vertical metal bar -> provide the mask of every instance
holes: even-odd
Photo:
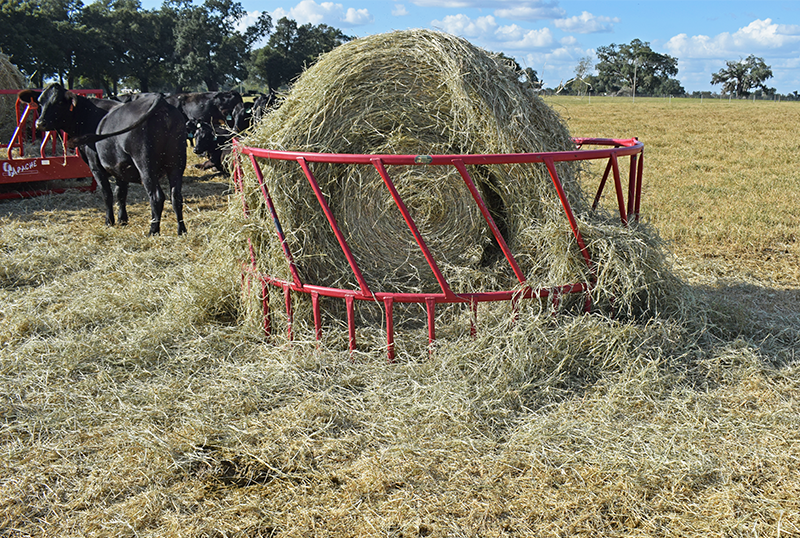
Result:
[[[592,206],[592,210],[596,210],[600,200],[603,191],[610,171],[613,165],[610,158],[607,164],[601,181]]]
[[[351,354],[356,348],[356,336],[355,331],[354,308],[354,295],[347,295],[345,298],[346,304],[348,327],[348,344]]]
[[[269,302],[269,292],[267,283],[265,279],[261,278],[262,308],[262,320],[265,336],[270,336],[272,332],[272,323]]]
[[[254,156],[251,153],[250,158],[263,196],[268,206],[284,255],[288,262],[291,275],[296,286],[302,288],[303,285],[298,272],[292,255],[290,251],[272,200],[264,180],[263,174]]]
[[[427,313],[428,330],[429,342],[429,351],[432,351],[433,346],[435,339],[435,298],[431,297],[425,297]]]
[[[641,197],[642,195],[643,168],[644,154],[642,150],[639,158],[637,174],[637,180],[635,210],[635,218],[638,222],[639,218]]]
[[[362,295],[370,296],[372,294],[366,281],[362,274],[342,232],[341,231],[316,179],[310,169],[306,160],[298,156],[297,160],[301,167],[333,231],[361,289]]]
[[[567,197],[557,173],[552,156],[543,158],[562,204],[564,210],[568,219],[570,226],[575,237],[582,255],[590,271],[594,272],[594,270],[590,255],[581,234]],[[619,181],[617,173],[616,175],[617,182]]]
[[[414,237],[443,292],[446,296],[451,297],[455,296],[445,279],[420,233],[407,208],[400,196],[389,176],[381,159],[377,157],[371,160],[384,182]]]
[[[242,155],[241,154],[238,141],[235,138],[233,141],[232,158],[234,165],[233,174],[234,184],[241,196],[244,214],[246,218],[249,218],[250,212],[247,202],[244,190],[244,181],[241,160]]]
[[[502,236],[484,201],[480,195],[475,185],[462,160],[455,158],[452,162],[461,175],[472,196],[479,208],[487,224],[490,228],[501,249],[520,283],[524,283],[526,278],[506,242]]]
[[[315,339],[320,342],[321,339],[321,317],[319,301],[319,292],[311,292],[312,303],[312,307],[315,330]]]
[[[287,337],[290,342],[293,341],[293,311],[291,299],[291,289],[288,283],[284,283],[283,286],[284,298],[286,307],[287,319]]]
[[[615,186],[621,220],[623,224],[627,225],[627,217],[622,189],[618,162],[616,154],[612,154],[610,158],[614,175]]]
[[[637,157],[635,154],[630,156],[630,166],[629,173],[627,215],[629,220],[633,217],[635,219],[634,210],[636,187]]]
[[[471,312],[470,321],[470,337],[475,338],[477,334],[477,302],[474,298],[470,302],[470,308]]]
[[[393,297],[389,296],[384,299],[386,318],[387,346],[387,362],[394,363],[395,359],[394,323],[393,318],[393,305],[394,301]]]
[[[15,130],[7,147],[6,154],[9,160],[13,159],[12,150],[15,147],[19,148],[20,156],[24,157],[24,147],[23,143],[24,133],[24,126],[27,122],[29,111],[36,106],[32,103],[29,103],[18,122]],[[19,99],[17,99],[17,103],[19,103]]]

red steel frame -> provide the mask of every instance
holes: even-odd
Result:
[[[594,276],[587,282],[575,283],[543,289],[534,289],[526,283],[526,278],[497,226],[466,167],[472,165],[523,163],[543,163],[548,171],[583,259],[591,275],[595,272],[590,253],[585,243],[555,167],[556,162],[609,159],[592,205],[595,210],[611,172],[622,225],[638,220],[642,190],[643,156],[644,145],[637,139],[573,138],[577,148],[573,151],[537,153],[481,155],[387,155],[325,154],[269,150],[244,146],[234,140],[234,180],[242,196],[244,213],[250,215],[244,194],[241,156],[248,155],[263,197],[271,213],[277,235],[290,270],[291,282],[258,272],[254,248],[249,244],[250,265],[245,267],[243,275],[248,284],[256,277],[261,283],[264,332],[270,335],[272,328],[269,307],[268,285],[282,288],[287,313],[289,341],[293,339],[291,291],[311,295],[316,339],[321,337],[320,295],[344,299],[346,303],[350,352],[356,349],[354,305],[355,300],[383,303],[386,316],[387,347],[388,361],[393,361],[395,356],[393,303],[417,303],[426,305],[429,345],[435,341],[435,304],[468,303],[472,311],[471,333],[475,335],[478,302],[511,301],[514,305],[522,298],[549,298],[556,304],[560,296],[570,293],[584,293],[586,310],[591,306],[590,292],[595,284]],[[386,169],[386,165],[429,166],[452,166],[457,169],[518,280],[520,289],[471,293],[454,293],[447,282]],[[373,166],[382,179],[423,254],[441,289],[440,293],[397,293],[373,291],[366,282],[341,230],[310,168],[309,163],[340,163]],[[358,289],[331,288],[303,282],[300,277],[258,162],[258,158],[297,162],[308,180],[358,283]],[[619,158],[630,156],[630,169],[626,201],[620,173]],[[586,146],[608,146],[602,149],[581,149]]]
[[[17,124],[16,129],[5,149],[5,158],[0,159],[0,185],[13,185],[34,182],[92,177],[92,184],[74,188],[80,191],[95,191],[96,183],[87,164],[83,161],[77,149],[71,153],[67,151],[67,135],[63,133],[61,155],[56,155],[58,151],[57,146],[58,133],[51,131],[43,134],[39,157],[13,157],[12,149],[19,149],[20,154],[24,156],[24,135],[28,129],[32,140],[36,141],[38,132],[34,126],[39,114],[37,102],[24,103],[17,98],[15,105]],[[65,188],[53,189],[22,191],[0,193],[0,199],[31,197],[45,194],[66,192]],[[75,93],[82,95],[91,95],[102,99],[103,90],[71,90]],[[0,95],[16,95],[21,90],[0,90]],[[49,142],[51,146],[51,156],[44,155]]]

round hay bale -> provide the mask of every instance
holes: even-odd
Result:
[[[574,150],[570,134],[562,120],[503,59],[454,36],[435,31],[409,30],[376,35],[351,41],[322,56],[316,64],[301,75],[278,109],[266,116],[243,141],[244,145],[278,150],[362,154],[488,154]],[[483,291],[514,288],[517,281],[458,172],[450,166],[394,166],[387,169],[448,281],[456,292]],[[437,292],[440,288],[377,171],[369,165],[312,164],[312,170],[372,291]],[[542,164],[471,166],[471,175],[532,286],[550,286],[589,281],[591,276],[579,252],[549,174]],[[260,161],[266,182],[304,282],[327,286],[358,287],[346,259],[300,167],[295,162]],[[264,272],[289,280],[289,270],[251,167],[245,165],[245,194],[252,213],[245,225]],[[576,165],[557,165],[562,183],[587,238],[595,240],[594,250],[601,254],[631,251],[626,247],[613,249],[598,243],[613,239],[607,232],[609,219],[593,217],[580,187]],[[638,278],[605,276],[617,301],[621,298],[618,283],[635,279],[638,289],[650,283]],[[629,271],[631,259],[618,263],[599,263],[600,271],[607,267]],[[632,231],[614,231],[617,238]]]
[[[16,116],[15,107],[16,97],[13,95],[0,95],[0,141],[4,144],[8,143],[16,127]],[[0,89],[23,89],[27,87],[27,82],[25,78],[15,65],[10,62],[9,57],[0,52]]]

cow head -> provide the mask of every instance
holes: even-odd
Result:
[[[59,83],[52,83],[41,94],[38,99],[41,110],[38,118],[36,122],[36,128],[41,131],[60,130],[67,130],[71,126],[72,112],[77,103],[77,94],[66,90]]]
[[[217,146],[216,135],[212,126],[206,122],[199,122],[195,125],[194,136],[195,145],[193,152],[197,155],[201,155],[215,150]]]
[[[237,91],[225,91],[223,92],[217,92],[213,99],[213,103],[220,111],[223,115],[227,115],[231,113],[237,104],[244,102],[241,96]]]
[[[233,119],[233,128],[234,132],[240,133],[250,127],[252,118],[252,105],[245,105],[244,102],[236,105],[232,113]]]

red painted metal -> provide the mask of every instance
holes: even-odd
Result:
[[[417,303],[425,305],[427,317],[429,349],[433,349],[435,338],[435,312],[437,304],[463,303],[471,309],[470,333],[474,335],[477,329],[477,307],[480,302],[509,301],[516,313],[520,299],[550,299],[555,310],[563,296],[569,294],[585,294],[585,310],[591,309],[591,291],[596,282],[593,276],[588,281],[537,289],[528,285],[525,277],[510,248],[500,232],[466,167],[472,165],[523,163],[542,163],[547,169],[582,257],[590,274],[594,276],[594,265],[556,169],[555,162],[608,159],[592,208],[597,208],[609,175],[613,173],[614,191],[622,225],[638,220],[642,193],[643,145],[638,139],[574,138],[576,149],[572,151],[516,154],[470,155],[403,155],[325,154],[269,150],[244,146],[234,139],[234,183],[241,192],[245,216],[250,214],[243,190],[243,173],[240,164],[241,155],[247,155],[254,169],[261,193],[268,206],[281,246],[292,276],[291,282],[258,272],[254,249],[250,245],[250,263],[246,270],[249,278],[257,278],[262,284],[265,318],[269,315],[267,286],[282,287],[286,304],[290,341],[292,337],[291,291],[311,294],[316,338],[321,339],[321,319],[318,300],[320,296],[345,299],[348,329],[348,346],[352,353],[356,348],[354,304],[356,300],[383,303],[386,317],[387,347],[387,361],[395,361],[394,316],[394,303]],[[446,280],[386,169],[387,165],[424,166],[452,166],[457,169],[519,282],[518,289],[470,293],[454,293]],[[371,290],[367,284],[328,203],[308,163],[336,163],[370,165],[377,170],[441,288],[440,293],[396,293]],[[356,279],[359,289],[333,288],[302,282],[257,159],[295,161],[302,169],[334,233]],[[618,160],[621,156],[631,158],[627,194],[623,189]],[[269,334],[271,321],[264,320],[265,333]]]
[[[72,152],[67,151],[67,136],[60,137],[54,132],[43,133],[38,157],[24,157],[25,150],[24,143],[27,133],[32,141],[37,140],[39,132],[35,128],[35,122],[39,115],[37,102],[25,103],[18,98],[15,103],[17,126],[9,142],[5,147],[5,158],[0,159],[0,186],[19,186],[19,190],[14,190],[0,193],[0,199],[21,198],[64,192],[68,190],[92,191],[96,190],[96,183],[87,164],[82,159],[77,149]],[[92,178],[91,184],[73,187],[34,189],[22,189],[23,184],[28,183],[81,178]],[[102,90],[72,90],[80,95],[102,97]],[[17,95],[20,90],[0,90],[0,95]],[[20,156],[15,157],[12,150],[17,150]],[[61,142],[61,150],[58,149],[57,141]],[[51,145],[48,151],[48,141]]]

